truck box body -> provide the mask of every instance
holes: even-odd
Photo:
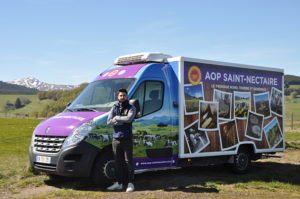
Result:
[[[139,100],[140,111],[133,123],[133,149],[135,172],[180,166],[184,162],[206,157],[217,158],[228,157],[228,162],[232,162],[231,157],[238,155],[241,146],[248,146],[248,153],[255,154],[270,153],[284,151],[283,96],[283,70],[269,68],[235,64],[181,57],[166,57],[161,61],[138,63],[129,63],[104,71],[90,83],[65,111],[40,123],[34,131],[30,151],[30,159],[32,167],[37,170],[60,175],[71,176],[89,176],[93,173],[94,163],[105,154],[111,154],[112,128],[106,124],[108,112],[117,99],[117,89],[122,88],[128,89],[129,99]],[[108,155],[107,165],[114,158]]]
[[[182,58],[181,64],[179,68],[180,96],[180,104],[184,106],[179,109],[180,123],[180,152],[179,157],[196,157],[226,155],[236,154],[240,144],[249,144],[253,145],[254,153],[262,153],[284,151],[283,114],[283,71],[275,69],[202,60],[186,58]],[[195,142],[195,134],[197,134],[201,141]]]

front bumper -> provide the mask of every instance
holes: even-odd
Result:
[[[31,167],[36,171],[45,172],[51,174],[74,177],[86,177],[90,176],[94,161],[97,155],[100,151],[100,149],[82,140],[79,144],[65,148],[63,148],[57,153],[53,153],[39,152],[35,151],[31,145],[29,151]],[[36,156],[44,156],[52,158],[50,163],[40,163],[36,161]]]

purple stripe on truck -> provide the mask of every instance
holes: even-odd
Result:
[[[137,64],[135,65],[123,66],[115,68],[105,71],[98,76],[94,81],[102,80],[104,79],[121,78],[130,78],[135,77],[135,76],[139,70],[148,64]]]
[[[134,158],[134,164],[135,170],[151,169],[169,167],[173,167],[177,166],[178,159],[178,155],[176,154],[171,158],[154,158],[142,157]]]

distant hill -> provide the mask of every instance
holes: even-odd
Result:
[[[286,88],[290,85],[300,85],[300,78],[299,76],[289,75],[285,75],[284,78],[284,84]]]
[[[19,95],[24,94],[37,94],[38,90],[37,89],[29,88],[28,88],[24,86],[17,85],[4,82],[0,81],[0,94],[18,94],[16,95],[21,94]]]
[[[28,78],[15,79],[17,80],[9,81],[8,83],[25,86],[29,88],[34,88],[39,90],[40,91],[47,91],[64,90],[70,90],[75,88],[79,86],[69,85],[63,85],[51,84],[43,82],[33,77],[26,77]]]

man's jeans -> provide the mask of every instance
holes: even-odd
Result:
[[[133,152],[132,139],[122,138],[119,139],[113,138],[112,145],[113,150],[115,158],[115,167],[116,179],[119,184],[124,184],[128,182],[133,183],[134,177],[133,156]]]

